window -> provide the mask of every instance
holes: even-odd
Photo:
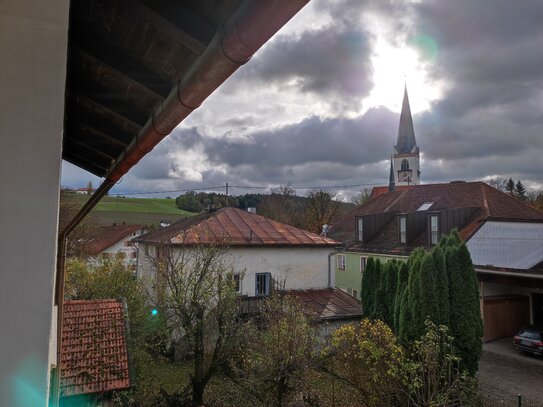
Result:
[[[358,290],[354,289],[352,291],[352,296],[357,299],[358,299]]]
[[[126,247],[130,247],[134,245],[135,244],[131,241],[125,241],[124,244],[125,242],[124,246]]]
[[[363,220],[362,218],[358,218],[357,221],[357,241],[362,242],[363,242]]]
[[[241,278],[240,274],[233,274],[232,279],[233,277],[235,291],[238,293],[242,292],[241,291]]]
[[[271,277],[270,273],[256,273],[255,278],[255,295],[260,296],[269,295],[270,293]]]
[[[352,289],[351,288],[347,288],[347,293],[352,296]]]
[[[407,217],[405,216],[400,216],[399,219],[399,243],[402,244],[406,244],[407,242],[406,233],[407,235],[406,229],[406,225]]]
[[[434,203],[435,202],[425,202],[416,210],[419,211],[425,211],[429,209]]]
[[[341,254],[337,255],[337,266],[339,270],[345,270],[346,268],[346,256]]]
[[[360,272],[363,273],[365,271],[366,263],[367,258],[362,256],[360,258]]]
[[[439,215],[435,214],[436,215],[430,215],[430,241],[431,245],[435,245],[438,243],[439,235]]]
[[[403,159],[401,163],[401,171],[408,171],[409,169],[409,164],[407,160],[405,159]]]

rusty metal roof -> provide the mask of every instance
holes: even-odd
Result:
[[[360,301],[348,294],[336,288],[328,288],[326,289],[302,290],[289,290],[288,293],[299,299],[302,303],[304,310],[319,320],[347,319],[362,318],[362,306]]]
[[[92,236],[86,243],[84,247],[85,254],[96,255],[111,246],[135,232],[142,229],[149,230],[143,225],[111,225],[107,226],[100,226],[92,231]]]
[[[203,244],[223,244],[236,246],[336,246],[340,242],[265,217],[236,208],[228,207],[211,213],[207,213],[189,218],[184,218],[167,227],[146,234],[134,239],[135,242],[158,243],[167,243],[188,245]]]
[[[100,300],[78,300],[65,302],[62,320],[62,350],[60,364],[60,389],[62,397],[94,393],[100,393],[129,388],[131,383],[128,358],[125,307],[123,301],[112,299]]]

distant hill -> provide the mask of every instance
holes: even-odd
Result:
[[[158,225],[162,220],[171,223],[183,217],[195,215],[194,213],[182,210],[177,207],[174,199],[154,198],[128,198],[112,196],[106,196],[98,203],[89,216],[89,220],[93,223],[100,225],[107,225],[115,223]],[[61,194],[61,201],[70,208],[70,212],[75,212],[89,199],[90,195],[68,194]]]

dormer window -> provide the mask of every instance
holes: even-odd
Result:
[[[416,210],[419,211],[425,211],[429,209],[435,203],[433,202],[425,202]]]
[[[435,245],[438,243],[439,237],[439,215],[437,214],[433,214],[429,216],[430,228],[430,245]]]
[[[406,244],[407,242],[407,216],[403,215],[399,217],[399,243],[402,244]]]
[[[357,218],[357,241],[359,242],[363,242],[363,219],[361,218]]]

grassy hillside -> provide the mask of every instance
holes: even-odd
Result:
[[[173,222],[182,217],[194,215],[193,213],[182,210],[176,207],[174,199],[152,198],[127,198],[112,196],[106,196],[98,203],[89,216],[93,222],[102,225],[116,223],[137,224],[156,225],[162,221]],[[72,207],[79,208],[88,200],[89,195],[63,194],[61,200]]]

